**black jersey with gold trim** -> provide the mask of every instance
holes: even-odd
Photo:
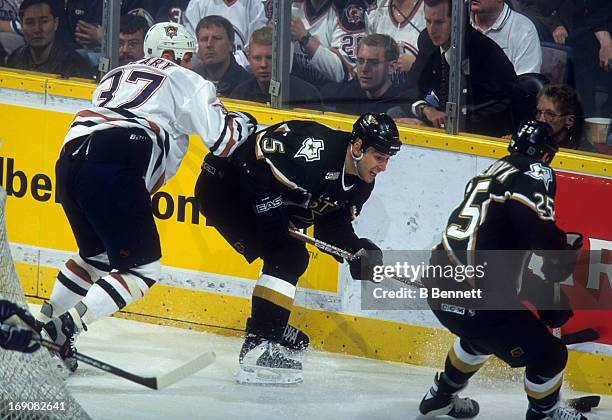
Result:
[[[565,234],[556,226],[554,204],[556,189],[555,172],[549,167],[534,159],[520,154],[512,154],[497,161],[470,181],[467,185],[463,202],[452,212],[443,235],[443,247],[461,263],[466,264],[469,251],[484,250],[556,250],[565,248]]]
[[[332,129],[319,123],[295,120],[274,125],[252,137],[241,149],[241,159],[251,172],[251,188],[281,193],[284,207],[292,223],[299,228],[305,228],[339,210],[344,210],[346,222],[357,216],[375,185],[363,182],[358,177],[345,173],[344,165],[347,148],[350,142],[350,133]]]

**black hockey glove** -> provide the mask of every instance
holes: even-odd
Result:
[[[359,238],[357,245],[358,245],[356,254],[360,255],[360,258],[354,260],[349,262],[351,276],[356,280],[366,280],[373,281],[374,275],[374,267],[383,265],[383,254],[381,249],[368,239],[364,238]]]
[[[573,316],[573,312],[570,308],[569,304],[569,300],[566,294],[561,290],[559,290],[560,294],[560,301],[551,306],[559,309],[538,309],[538,315],[541,321],[546,325],[552,328],[557,328],[563,325]]]
[[[36,351],[41,345],[37,342],[32,340],[34,335],[33,327],[37,324],[32,315],[22,308],[12,302],[4,300],[0,300],[0,347],[9,350],[14,350],[29,353]]]
[[[549,327],[554,328],[560,327],[566,323],[573,315],[573,311],[570,309],[566,310],[539,310],[538,315],[540,319],[543,323]]]
[[[542,272],[544,275],[546,280],[551,281],[556,283],[565,281],[573,272],[582,247],[582,235],[579,233],[566,232],[566,248],[557,252],[548,250],[543,258]]]

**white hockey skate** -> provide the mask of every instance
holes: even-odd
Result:
[[[529,420],[587,420],[587,418],[578,411],[573,408],[565,407],[557,407],[553,409],[543,412],[530,407],[527,413],[526,419]]]
[[[303,382],[302,367],[302,363],[288,356],[285,348],[278,343],[266,340],[261,340],[247,335],[246,339],[241,351],[239,360],[240,364],[240,368],[236,375],[236,381],[241,384],[276,385],[294,385]]]
[[[78,366],[78,363],[74,355],[77,350],[75,344],[76,338],[82,331],[87,330],[86,326],[82,322],[80,316],[74,308],[58,317],[53,318],[42,327],[42,332],[43,338],[49,339],[62,348],[57,354],[61,359],[66,367],[72,372],[75,372]]]

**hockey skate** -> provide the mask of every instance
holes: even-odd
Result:
[[[75,309],[65,313],[58,317],[53,318],[42,327],[43,337],[52,341],[61,347],[58,355],[66,366],[71,372],[75,372],[78,366],[78,362],[74,356],[76,349],[75,345],[76,337],[87,327],[82,322]],[[75,322],[74,316],[79,317]]]
[[[239,358],[240,368],[236,376],[236,382],[243,384],[278,385],[291,385],[303,382],[302,369],[302,364],[288,355],[287,350],[279,343],[264,339],[248,333],[241,350]]]
[[[533,407],[530,407],[527,412],[526,416],[526,420],[589,420],[578,411],[572,408],[566,407],[557,407],[547,411],[540,411]]]
[[[284,347],[295,352],[300,352],[306,349],[309,345],[309,337],[302,331],[294,327],[289,324],[287,324],[284,330],[280,343]]]
[[[300,352],[306,349],[309,345],[309,337],[302,331],[294,327],[287,323],[280,340],[280,344],[284,347],[290,351],[290,355],[293,352]],[[251,318],[248,318],[246,322],[246,331],[251,331],[251,327],[252,323]]]
[[[479,412],[479,404],[475,401],[469,398],[459,398],[457,394],[463,387],[459,389],[453,388],[441,379],[441,373],[437,373],[434,379],[434,384],[430,389],[422,400],[419,406],[419,410],[422,415],[421,418],[434,418],[437,416],[444,416],[455,419],[468,419],[477,416]]]

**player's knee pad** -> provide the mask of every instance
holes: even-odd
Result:
[[[309,261],[309,256],[308,252],[303,244],[290,242],[287,246],[282,248],[268,256],[264,260],[263,272],[273,276],[284,278],[288,275],[295,278],[296,283],[298,278],[306,271]]]
[[[568,353],[566,345],[559,340],[551,335],[546,342],[542,343],[538,353],[529,358],[528,362],[526,364],[526,373],[527,377],[534,375],[542,377],[553,377],[564,370],[568,359]]]

